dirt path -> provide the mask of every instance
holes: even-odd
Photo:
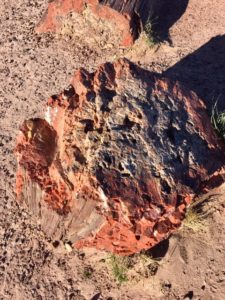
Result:
[[[135,270],[135,277],[121,286],[117,284],[110,270],[111,266],[107,255],[93,252],[80,252],[74,251],[69,254],[61,244],[56,248],[45,238],[38,227],[26,211],[21,210],[15,201],[13,192],[16,166],[13,150],[18,129],[23,120],[35,116],[42,116],[47,98],[64,88],[75,69],[81,66],[92,71],[99,63],[117,56],[126,55],[131,59],[154,71],[161,72],[190,86],[205,102],[210,112],[213,101],[219,97],[221,107],[224,107],[225,41],[225,0],[191,0],[184,3],[185,11],[177,22],[168,19],[166,24],[173,24],[169,31],[172,45],[167,42],[153,49],[136,47],[128,51],[119,50],[115,53],[107,50],[102,54],[96,49],[83,48],[75,43],[49,35],[37,36],[34,31],[34,27],[43,14],[47,5],[48,0],[2,0],[0,4],[0,181],[0,213],[0,299],[121,299],[205,299],[220,300],[224,298],[225,291],[224,236],[224,206],[223,191],[217,196],[211,197],[206,207],[212,209],[212,213],[205,221],[205,229],[197,232],[180,232],[170,240],[168,252],[162,261],[155,276],[149,276],[149,273]]]

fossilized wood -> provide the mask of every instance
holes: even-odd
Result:
[[[118,40],[120,40],[120,36],[122,35],[121,45],[125,46],[129,46],[133,44],[134,40],[138,37],[146,22],[153,19],[158,15],[161,4],[162,1],[156,0],[113,0],[115,1],[107,0],[54,0],[49,3],[47,12],[37,28],[38,32],[55,31],[62,25],[62,18],[66,16],[70,12],[74,12],[82,14],[87,7],[91,10],[94,15],[101,19],[108,20],[112,25],[112,31],[118,31]]]
[[[18,201],[25,204],[40,221],[45,232],[53,239],[69,240],[76,247],[94,247],[126,255],[150,248],[169,235],[181,224],[186,207],[195,196],[224,182],[224,145],[213,130],[203,102],[193,93],[166,79],[143,70],[125,60],[120,60],[114,64],[106,63],[99,67],[96,72],[91,74],[83,69],[77,71],[71,81],[71,85],[60,94],[49,98],[46,115],[46,120],[36,119],[25,121],[21,128],[16,149],[18,162],[17,183],[17,191]]]

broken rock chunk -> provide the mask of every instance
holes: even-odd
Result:
[[[125,59],[112,63],[104,63],[92,74],[83,69],[78,70],[72,78],[71,85],[61,93],[52,97],[48,100],[45,120],[33,119],[25,121],[21,128],[16,148],[18,162],[17,183],[17,200],[25,204],[39,220],[44,231],[54,240],[61,240],[75,247],[93,247],[123,255],[128,255],[153,246],[170,235],[182,222],[186,207],[195,196],[208,189],[220,185],[224,180],[224,144],[217,136],[212,127],[203,102],[193,93],[166,79],[139,68]]]
[[[74,13],[75,15],[74,22],[69,31],[77,30],[81,32],[85,26],[90,32],[86,36],[87,39],[90,34],[91,23],[96,23],[94,27],[97,28],[102,23],[102,28],[95,34],[102,35],[104,31],[107,31],[108,38],[116,33],[116,41],[123,46],[131,46],[140,33],[146,23],[152,21],[158,14],[162,2],[158,0],[117,0],[113,1],[107,0],[54,0],[49,3],[47,11],[37,28],[37,32],[59,31],[62,26],[66,24],[63,20],[68,16],[68,13]],[[68,31],[68,27],[64,31]]]

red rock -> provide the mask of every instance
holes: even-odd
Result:
[[[83,69],[78,70],[72,79],[70,86],[60,94],[49,99],[47,107],[46,120],[36,119],[25,121],[21,128],[16,148],[18,162],[17,185],[17,195],[20,202],[25,204],[40,221],[43,229],[53,239],[60,239],[71,242],[75,247],[94,247],[123,255],[128,255],[153,246],[170,235],[181,224],[186,208],[195,196],[207,189],[220,185],[224,180],[224,145],[213,130],[203,102],[193,93],[166,79],[143,70],[124,59],[113,64],[107,63],[100,66],[96,72],[91,74]]]
[[[107,0],[54,0],[49,3],[47,11],[43,19],[37,28],[37,32],[42,32],[55,31],[62,26],[62,19],[71,12],[82,14],[87,7],[90,8],[91,12],[100,19],[107,20],[112,25],[113,31],[118,31],[118,40],[122,34],[121,46],[129,46],[133,44],[134,40],[138,37],[146,22],[154,16],[160,8],[161,2],[157,0],[134,0],[136,1],[118,0],[113,1]]]

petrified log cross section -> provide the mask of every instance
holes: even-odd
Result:
[[[118,40],[121,34],[122,35],[121,46],[130,46],[139,35],[145,24],[148,20],[152,20],[158,13],[161,5],[161,1],[157,0],[82,0],[54,0],[49,3],[48,9],[43,19],[40,23],[37,29],[40,32],[55,31],[62,25],[61,20],[64,17],[70,12],[75,12],[81,14],[88,7],[94,15],[100,19],[103,19],[113,24],[113,31],[118,31]]]
[[[76,72],[69,87],[58,95],[50,98],[47,105],[46,120],[36,119],[25,121],[21,128],[16,149],[18,162],[17,183],[17,191],[18,199],[27,206],[40,221],[43,229],[54,239],[70,240],[75,247],[94,247],[126,255],[150,248],[166,237],[181,224],[187,206],[195,195],[212,186],[218,186],[224,179],[224,145],[217,137],[212,127],[204,105],[194,93],[187,91],[176,84],[138,68],[126,60],[120,60],[113,64],[104,64],[92,75],[83,69]]]

